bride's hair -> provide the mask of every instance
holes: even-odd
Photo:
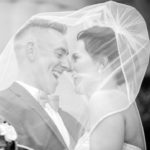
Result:
[[[103,65],[105,65],[106,69],[108,64],[110,70],[110,68],[112,69],[116,68],[116,64],[118,68],[118,65],[121,66],[119,56],[118,49],[115,32],[110,28],[108,27],[104,27],[94,26],[92,27],[87,29],[80,32],[77,36],[77,40],[83,40],[85,45],[85,48],[87,52],[91,57],[94,62],[99,63]],[[122,84],[124,81],[123,73],[122,72],[121,67],[115,75],[116,79],[117,77],[117,82],[118,84]],[[103,64],[103,58],[107,58],[107,64]],[[119,76],[119,81],[118,79]]]
[[[100,58],[105,57],[107,57],[108,61],[111,62],[118,56],[117,44],[115,35],[114,31],[110,28],[108,27],[104,27],[94,26],[92,27],[80,32],[78,35],[77,39],[79,40],[83,40],[85,44],[85,48],[94,61],[98,62],[99,60],[100,62]],[[110,52],[111,50],[111,54]]]

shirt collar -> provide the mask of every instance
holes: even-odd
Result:
[[[21,81],[16,81],[16,82],[25,88],[37,101],[38,99],[40,90],[36,88]]]

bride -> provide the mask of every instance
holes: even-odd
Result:
[[[121,67],[121,63],[119,59],[119,55],[116,38],[113,30],[107,27],[100,27],[94,26],[90,28],[79,33],[78,40],[78,49],[72,53],[71,57],[72,69],[74,70],[73,77],[76,90],[79,94],[84,94],[88,102],[89,116],[89,122],[86,133],[80,138],[75,150],[89,150],[102,150],[109,149],[113,150],[128,149],[139,149],[146,150],[144,136],[142,124],[136,104],[134,100],[134,94],[132,90],[137,90],[135,89],[130,89],[130,91],[126,88],[137,88],[129,85],[135,81],[133,71],[139,72],[140,66],[136,66],[135,70],[132,70],[133,65],[131,59],[133,58],[127,58],[127,61],[131,64],[125,64],[126,70],[125,74]]]
[[[87,28],[79,32],[77,36],[76,46],[70,55],[70,60],[72,68],[72,76],[76,92],[79,94],[83,95],[87,105],[87,113],[88,121],[85,126],[85,133],[79,139],[77,144],[74,150],[146,150],[145,138],[142,124],[135,100],[140,88],[143,77],[148,63],[150,48],[148,47],[149,41],[144,21],[143,21],[141,16],[132,8],[122,5],[123,9],[128,9],[128,13],[126,15],[123,11],[117,14],[118,16],[112,21],[122,21],[117,27],[106,23],[102,25],[97,23],[91,25]],[[115,12],[115,6],[118,4],[107,2],[112,4],[111,7]],[[129,20],[128,24],[125,23]],[[116,9],[121,9],[121,7]]]

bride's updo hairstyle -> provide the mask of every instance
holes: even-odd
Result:
[[[108,68],[112,70],[116,68],[116,65],[120,65],[121,67],[120,63],[118,50],[116,38],[115,32],[109,27],[106,27],[94,26],[92,27],[87,29],[79,33],[77,37],[77,40],[83,40],[83,41],[85,45],[85,49],[95,63],[98,63],[107,71]],[[121,68],[120,68],[115,76],[116,79],[117,77],[117,84],[121,84],[124,83],[123,73],[122,72]],[[123,77],[119,79],[121,80],[118,80],[118,77]]]
[[[100,58],[108,56],[107,57],[109,62],[111,62],[117,57],[115,56],[119,57],[118,56],[117,44],[114,31],[110,28],[108,27],[104,27],[94,26],[92,27],[80,32],[78,35],[77,39],[79,40],[83,40],[85,44],[85,48],[90,56],[92,57],[93,61],[97,61],[96,62],[100,61]],[[109,52],[112,51],[111,53]]]

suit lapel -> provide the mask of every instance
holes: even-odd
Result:
[[[18,98],[19,96],[21,100],[22,98],[23,103],[24,103],[30,107],[34,111],[39,114],[39,115],[44,122],[48,125],[55,134],[60,141],[64,146],[65,147],[67,148],[67,145],[66,145],[62,136],[58,130],[56,126],[52,120],[49,116],[45,111],[39,104],[32,96],[29,92],[20,85],[18,83],[14,83],[10,88],[10,89]]]

